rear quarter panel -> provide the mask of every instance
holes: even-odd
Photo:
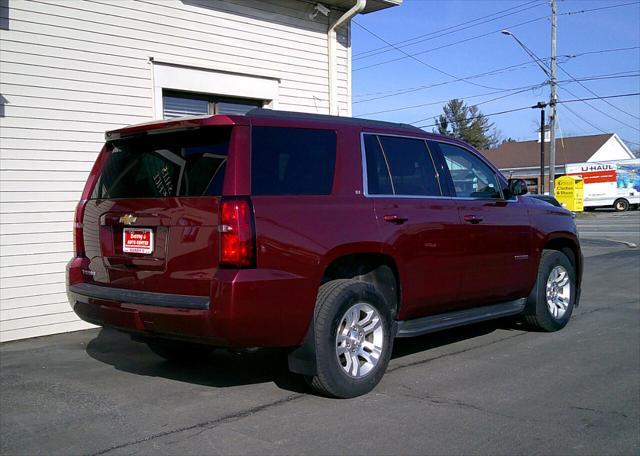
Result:
[[[362,252],[380,252],[379,232],[375,217],[373,202],[362,195],[361,160],[358,128],[314,124],[313,127],[331,129],[337,131],[337,153],[332,195],[309,195],[251,196],[255,215],[256,235],[257,269],[271,271],[269,280],[262,282],[259,294],[259,303],[252,305],[266,306],[270,311],[258,310],[270,323],[270,328],[278,328],[278,345],[297,345],[301,343],[313,318],[316,297],[324,272],[331,261],[343,255]],[[287,125],[294,127],[312,126],[302,123]],[[269,121],[261,119],[260,125],[269,125]]]
[[[281,274],[271,275],[271,283],[262,283],[257,305],[267,306],[274,317],[281,322],[281,336],[283,345],[295,345],[301,341],[312,319],[317,292],[325,270],[332,260],[342,255],[360,252],[377,252],[381,250],[377,242],[378,232],[372,204],[363,198],[315,196],[285,197],[253,197],[257,237],[256,242],[258,269],[276,271]]]

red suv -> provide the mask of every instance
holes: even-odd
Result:
[[[129,332],[167,360],[182,360],[202,356],[215,347],[289,347],[289,370],[304,375],[316,391],[336,397],[352,397],[371,391],[380,380],[390,359],[394,337],[409,337],[480,321],[521,314],[530,326],[550,332],[565,327],[579,299],[582,259],[575,223],[568,211],[527,196],[522,180],[509,182],[471,146],[406,125],[374,121],[256,109],[245,116],[211,116],[150,123],[107,132],[106,143],[91,172],[76,211],[74,227],[75,256],[68,265],[68,298],[76,313],[85,321]]]

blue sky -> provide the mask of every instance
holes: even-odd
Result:
[[[402,6],[371,14],[357,16],[353,28],[353,116],[427,125],[434,123],[433,118],[442,112],[443,101],[453,98],[464,98],[470,104],[476,104],[486,114],[530,106],[541,100],[549,101],[549,90],[545,75],[513,38],[500,34],[499,30],[508,28],[540,58],[549,58],[551,49],[550,3],[546,1],[472,0],[405,0]],[[587,87],[582,87],[559,68],[558,73],[560,100],[640,92],[640,2],[631,0],[559,0],[557,43],[560,67]],[[606,99],[610,104],[600,100],[566,103],[559,107],[559,133],[568,136],[614,132],[630,143],[631,148],[640,149],[640,96]],[[535,127],[539,119],[539,110],[527,109],[489,117],[504,137],[525,140],[536,139]],[[364,28],[419,59],[422,63],[387,45]],[[454,80],[494,71],[500,70],[492,74],[461,81]],[[479,19],[459,27],[454,26]]]

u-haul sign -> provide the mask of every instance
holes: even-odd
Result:
[[[585,184],[610,182],[615,183],[617,179],[616,163],[582,163],[578,164],[566,164],[566,174],[581,177],[583,178]]]

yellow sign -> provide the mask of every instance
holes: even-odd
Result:
[[[582,212],[584,209],[584,180],[579,177],[567,175],[568,176],[563,176],[555,180],[555,197],[565,208],[574,212]]]

